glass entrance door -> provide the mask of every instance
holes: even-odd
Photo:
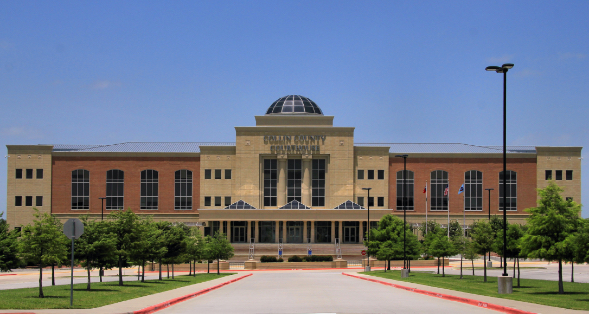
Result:
[[[302,243],[303,241],[302,228],[303,230],[302,226],[296,225],[290,225],[292,226],[288,226],[288,237],[287,242],[290,243]]]
[[[357,227],[353,226],[344,226],[344,243],[357,243]]]
[[[237,222],[232,222],[232,230],[231,228],[232,233],[231,235],[233,244],[234,243],[246,243],[247,233],[247,222],[239,222],[235,221]]]

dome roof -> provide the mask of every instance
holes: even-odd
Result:
[[[266,115],[289,114],[298,114],[307,115],[311,114],[316,115],[323,115],[322,110],[313,101],[306,97],[298,95],[289,95],[280,98],[273,103],[267,110]]]

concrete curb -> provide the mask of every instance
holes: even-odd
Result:
[[[358,276],[345,273],[342,273],[342,275],[360,279],[377,283],[408,291],[444,299],[476,306],[502,312],[512,314],[536,314],[536,313],[520,310],[499,305],[490,303],[467,298],[458,297],[450,295],[433,292],[425,290],[417,289],[399,285],[386,282],[375,279]]]
[[[205,289],[167,301],[139,310],[133,312],[133,314],[146,314],[153,313],[192,298],[209,292],[217,289],[229,284],[240,280],[253,275],[251,272],[250,274],[246,275],[240,277]]]

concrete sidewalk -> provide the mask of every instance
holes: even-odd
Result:
[[[242,272],[237,274],[224,277],[205,282],[179,288],[151,295],[137,298],[92,309],[55,309],[33,310],[0,310],[0,313],[26,313],[49,314],[106,314],[129,313],[155,305],[201,290],[232,280],[247,274]]]
[[[444,294],[481,301],[486,303],[490,303],[504,306],[512,308],[536,313],[549,314],[559,314],[563,313],[580,314],[589,314],[589,311],[576,310],[572,310],[548,306],[525,302],[506,299],[473,294],[446,289],[429,286],[402,281],[398,281],[384,278],[356,273],[355,275],[367,278],[375,279],[381,281],[403,286],[413,288]],[[391,287],[391,289],[396,289],[398,288]]]

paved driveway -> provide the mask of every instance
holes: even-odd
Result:
[[[434,313],[438,314],[449,313],[482,313],[489,314],[489,310],[456,302],[442,300],[342,275],[341,272],[314,272],[293,271],[289,272],[257,272],[252,276],[222,288],[163,310],[159,313],[317,313]]]

